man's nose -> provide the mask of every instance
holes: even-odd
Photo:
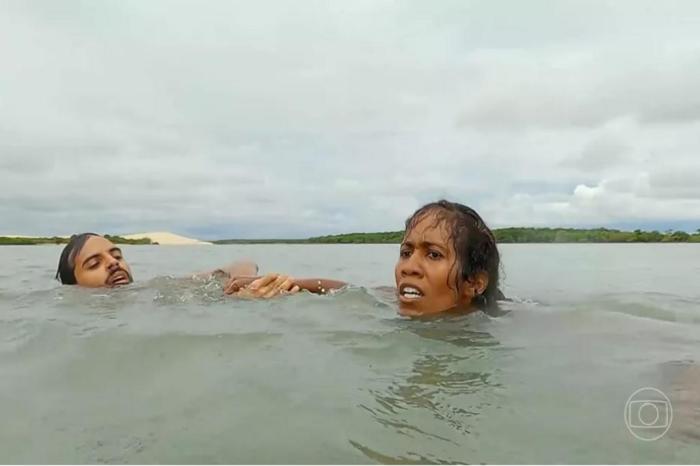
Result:
[[[115,258],[112,256],[110,256],[108,260],[108,269],[112,270],[113,269],[119,268],[119,261]]]

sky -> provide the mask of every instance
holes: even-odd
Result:
[[[61,235],[84,231],[115,234],[148,231],[170,231],[200,238],[296,238],[338,233],[399,230],[415,208],[443,197],[475,207],[492,227],[523,226],[604,227],[697,230],[700,226],[700,2],[692,1],[378,1],[142,1],[0,0],[0,234]]]

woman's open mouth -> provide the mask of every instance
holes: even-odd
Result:
[[[399,286],[398,292],[399,300],[403,303],[413,303],[421,299],[424,295],[422,291],[418,287],[414,285],[403,284]]]

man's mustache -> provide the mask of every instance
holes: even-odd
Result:
[[[126,269],[119,267],[117,267],[110,273],[106,281],[106,285],[112,285],[115,281],[120,279],[121,277],[114,277],[119,274],[123,274],[127,279],[129,284],[134,281],[130,273]]]

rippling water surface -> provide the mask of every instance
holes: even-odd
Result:
[[[379,287],[392,284],[397,245],[274,245],[177,247],[125,246],[137,283],[111,291],[58,286],[52,280],[60,248],[51,246],[0,247],[0,414],[0,462],[199,463],[226,462],[271,463],[453,463],[533,462],[689,463],[700,459],[700,245],[503,245],[504,291],[514,299],[507,315],[493,319],[482,314],[414,322],[397,317],[392,297]],[[222,296],[219,282],[186,280],[187,275],[240,258],[255,259],[263,271],[285,271],[297,276],[323,276],[347,280],[355,286],[334,296],[299,295],[268,301],[244,301]],[[625,424],[626,401],[636,389],[650,386],[663,391],[672,403],[671,428],[657,441],[635,439]]]

